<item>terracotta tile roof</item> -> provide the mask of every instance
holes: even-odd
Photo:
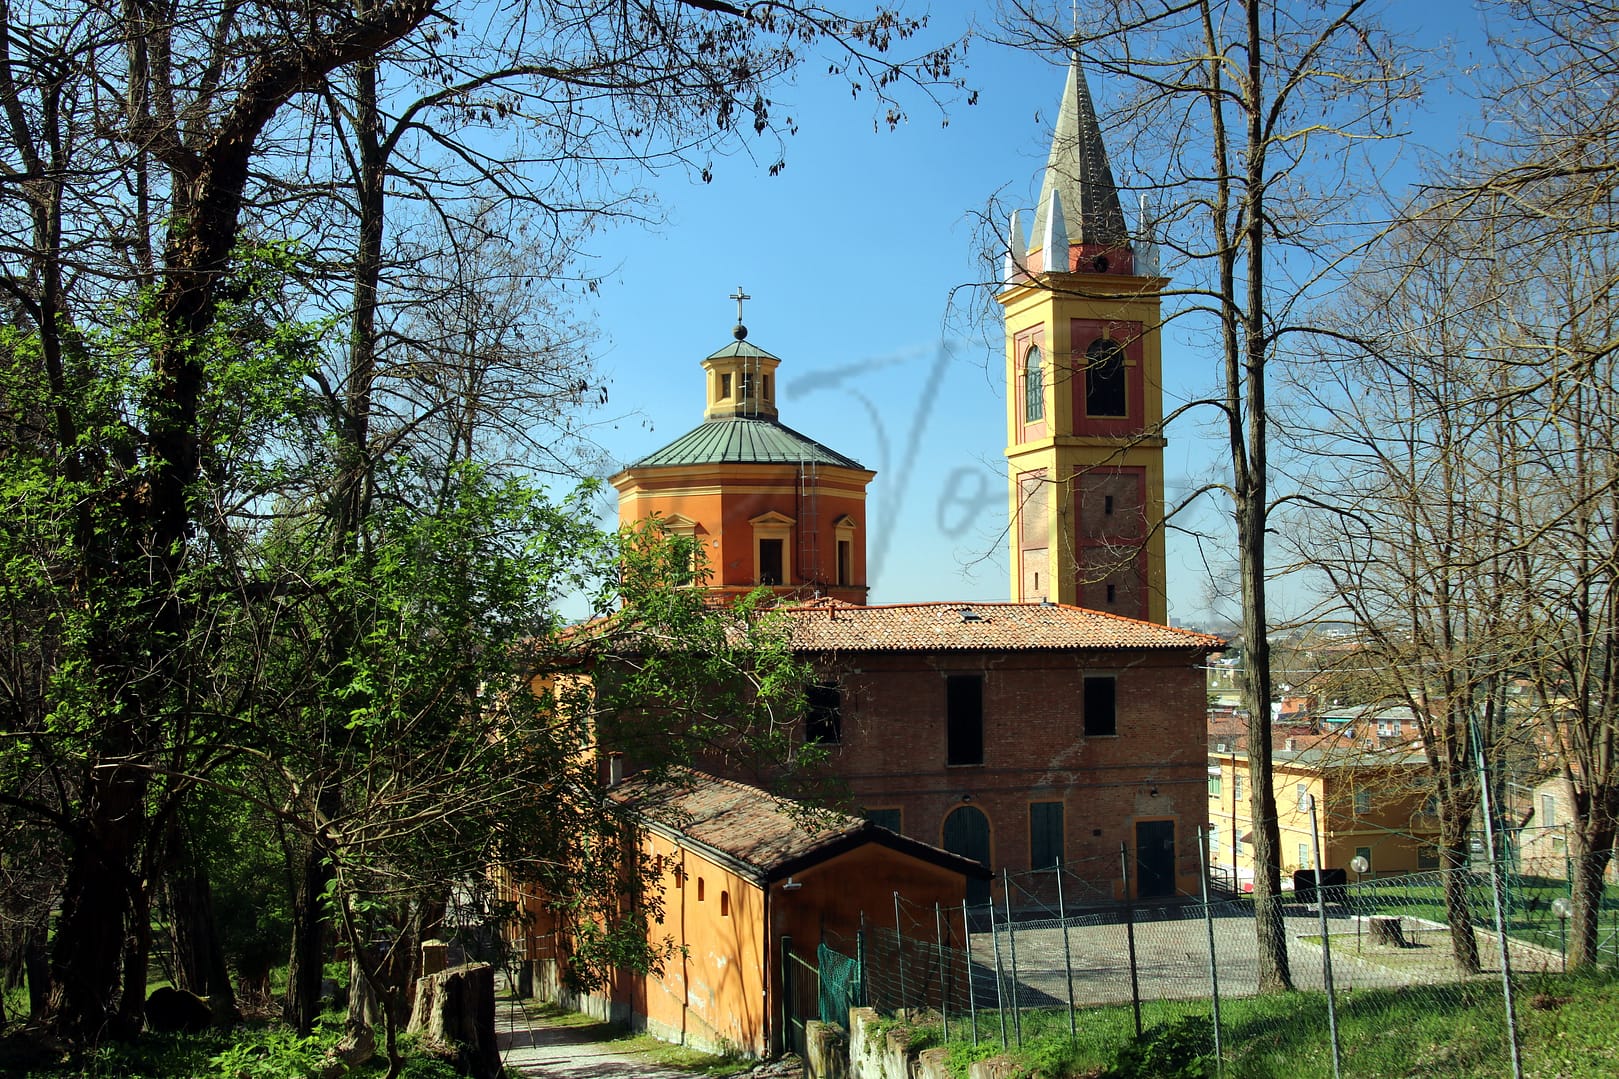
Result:
[[[650,825],[718,856],[761,882],[773,880],[865,842],[876,842],[971,875],[987,875],[987,870],[957,855],[902,836],[862,818],[830,810],[813,809],[778,797],[756,787],[683,768],[662,782],[645,773],[628,778],[610,792],[610,796],[645,819]]]
[[[1073,606],[1043,603],[936,602],[863,607],[831,599],[821,599],[808,604],[781,609],[793,618],[792,641],[794,649],[810,651],[926,651],[1160,649],[1218,650],[1226,643],[1221,638]]]

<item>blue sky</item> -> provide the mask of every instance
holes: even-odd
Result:
[[[800,128],[786,143],[787,167],[772,178],[764,168],[775,156],[716,158],[711,184],[673,169],[648,180],[666,220],[657,225],[622,223],[595,236],[595,271],[604,278],[594,311],[611,404],[596,415],[593,436],[609,460],[606,472],[662,445],[702,420],[701,359],[729,341],[737,306],[728,296],[743,286],[751,341],[782,358],[778,392],[782,421],[877,470],[867,505],[871,602],[1007,598],[1005,543],[1004,406],[998,321],[960,317],[976,302],[969,289],[988,272],[975,247],[978,214],[997,196],[1010,205],[1033,205],[1065,72],[1049,59],[1004,49],[973,41],[963,75],[979,93],[978,104],[910,102],[909,121],[894,131],[873,123],[876,104],[808,65],[799,82],[776,93],[773,113],[793,115]],[[1459,39],[1462,59],[1440,67],[1460,71],[1478,46],[1480,17],[1469,4],[1456,2],[1397,8],[1393,15],[1413,38],[1428,43]],[[1171,620],[1196,623],[1209,617],[1207,576],[1195,544],[1171,540],[1169,563]],[[1190,420],[1171,426],[1165,469],[1170,492],[1220,469],[1223,449]],[[1213,361],[1192,341],[1170,338],[1165,348],[1166,407],[1213,386]],[[1450,145],[1473,107],[1436,82],[1412,120],[1421,142],[1431,150]],[[967,23],[961,8],[934,6],[934,29],[954,34]],[[1103,117],[1118,89],[1092,76],[1091,89]]]

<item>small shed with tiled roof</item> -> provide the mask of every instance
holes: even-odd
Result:
[[[662,1038],[700,1047],[741,1049],[755,1056],[781,1049],[787,1025],[780,981],[784,945],[812,959],[822,938],[855,940],[863,911],[868,919],[891,919],[896,892],[908,905],[959,911],[969,879],[986,879],[989,870],[972,861],[895,833],[864,818],[789,802],[749,785],[688,769],[658,780],[643,772],[615,786],[610,794],[642,823],[640,842],[656,873],[651,937],[676,947],[661,973],[649,976],[620,973],[610,988],[611,1013]]]
[[[866,599],[866,489],[875,474],[855,460],[781,423],[776,401],[778,357],[747,340],[747,329],[738,323],[731,342],[702,361],[706,399],[703,422],[666,445],[628,465],[609,480],[618,491],[621,524],[659,519],[666,529],[691,541],[706,585],[720,595],[736,597],[762,585],[785,595],[829,595],[857,603]]]

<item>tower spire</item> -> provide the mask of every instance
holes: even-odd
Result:
[[[1046,235],[1054,194],[1066,221],[1069,244],[1082,247],[1088,255],[1130,246],[1118,190],[1080,62],[1076,54],[1071,61],[1036,211],[1032,237],[1034,243],[1041,244]],[[1069,263],[1052,252],[1042,261],[1047,269],[1069,270]]]

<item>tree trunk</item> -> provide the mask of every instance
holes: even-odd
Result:
[[[1606,870],[1612,859],[1616,832],[1614,826],[1597,824],[1586,828],[1569,828],[1574,843],[1571,888],[1572,892],[1572,907],[1569,929],[1568,965],[1572,967],[1595,966],[1600,960],[1600,919]]]
[[[174,849],[179,857],[169,875],[167,888],[171,935],[178,987],[208,999],[216,1024],[223,1027],[234,1025],[240,1018],[216,922],[208,873],[183,827],[176,829]]]
[[[39,1021],[47,1016],[52,984],[48,945],[49,935],[47,922],[42,920],[29,928],[24,948],[24,962],[28,983],[30,1021]]]
[[[428,1049],[453,1057],[458,1070],[477,1079],[493,1079],[500,1074],[499,1053],[495,1043],[493,967],[479,963],[459,966],[425,978],[419,983],[410,1032],[419,1033]]]
[[[123,1029],[116,1023],[127,931],[130,919],[131,870],[145,825],[143,800],[147,784],[145,770],[114,767],[93,770],[85,796],[86,836],[71,850],[61,913],[52,947],[51,992],[46,1020],[55,1033],[69,1042],[81,1044],[134,1036],[139,1030]]]
[[[126,936],[123,958],[122,988],[119,1001],[118,1024],[124,1036],[134,1038],[145,1026],[146,989],[152,938],[149,892],[143,887],[138,889],[132,889],[130,931]]]
[[[283,1008],[283,1020],[302,1036],[308,1036],[319,1013],[330,913],[325,895],[333,874],[324,846],[318,840],[311,843],[305,855],[302,877],[293,910],[293,937],[289,965],[288,983]]]
[[[1441,804],[1441,843],[1443,898],[1454,960],[1459,972],[1470,975],[1479,973],[1482,969],[1467,891],[1470,875],[1467,865],[1468,845],[1467,827],[1472,814]]]

